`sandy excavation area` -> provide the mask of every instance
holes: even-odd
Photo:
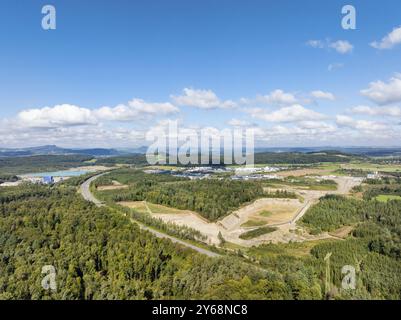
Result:
[[[98,186],[97,189],[99,191],[118,190],[119,189],[127,189],[128,187],[128,185],[124,185],[120,183],[117,181],[113,180],[112,183],[112,185],[102,186]]]
[[[263,198],[258,200],[251,204],[240,209],[218,222],[210,222],[203,218],[194,212],[186,210],[180,210],[148,203],[145,205],[143,201],[131,202],[121,202],[118,204],[135,209],[141,212],[149,212],[153,217],[162,219],[165,223],[173,223],[178,225],[190,227],[199,231],[203,234],[207,236],[209,244],[219,245],[220,241],[218,238],[219,231],[223,235],[224,239],[235,244],[246,246],[251,246],[260,243],[266,242],[266,240],[253,239],[249,240],[243,240],[239,238],[241,234],[253,228],[240,226],[250,219],[264,221],[265,225],[289,223],[304,206],[297,200]],[[281,237],[283,242],[293,240],[292,238]],[[266,216],[259,214],[269,212]],[[270,237],[275,233],[267,235]]]
[[[265,243],[278,243],[299,242],[331,238],[334,236],[325,233],[316,236],[309,234],[300,227],[295,224],[306,212],[311,206],[319,201],[319,198],[327,194],[348,194],[351,188],[361,183],[359,181],[349,177],[339,177],[334,179],[338,184],[338,190],[334,191],[325,191],[303,190],[286,188],[282,188],[294,192],[302,197],[303,201],[296,199],[285,199],[263,198],[241,208],[222,219],[216,222],[210,222],[194,212],[187,210],[181,210],[153,204],[142,201],[119,203],[122,205],[130,207],[142,212],[147,212],[156,218],[160,218],[165,222],[173,223],[190,227],[199,231],[203,234],[207,236],[209,244],[219,245],[220,241],[218,238],[219,231],[223,235],[224,239],[229,242],[246,247],[256,246]],[[253,239],[245,240],[238,237],[243,233],[262,226],[275,226],[277,230]]]
[[[297,199],[281,199],[263,198],[257,200],[251,204],[240,209],[217,223],[228,231],[232,231],[238,229],[249,220],[266,222],[267,225],[279,224],[289,222],[303,206],[301,202]]]
[[[151,217],[162,219],[166,223],[172,223],[176,224],[180,226],[187,226],[199,231],[208,237],[207,243],[219,245],[218,235],[219,231],[222,231],[221,227],[219,227],[216,223],[212,223],[203,218],[196,213],[188,210],[181,210],[160,205],[150,203],[143,201],[133,201],[131,202],[119,202],[118,204],[137,210],[140,212],[147,212],[153,216]]]

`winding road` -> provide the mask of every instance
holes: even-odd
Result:
[[[184,246],[192,249],[202,254],[206,255],[210,257],[221,257],[221,255],[214,252],[197,246],[186,242],[177,238],[163,233],[148,227],[134,219],[131,219],[131,221],[137,223],[142,230],[148,231],[154,235],[159,238],[168,239],[172,241],[173,243],[177,243]],[[85,181],[80,187],[79,191],[85,200],[89,201],[93,203],[99,207],[106,206],[98,199],[91,193],[90,188],[91,183],[101,176],[107,173],[103,173],[92,177]]]

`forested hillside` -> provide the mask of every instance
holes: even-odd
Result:
[[[310,253],[298,254],[296,250],[310,244],[265,245],[251,249],[246,253],[253,263],[242,258],[227,255],[221,258],[209,258],[165,240],[157,239],[148,232],[140,231],[137,225],[121,214],[106,207],[99,208],[81,199],[72,183],[51,187],[28,185],[17,188],[1,188],[0,195],[0,299],[324,299],[325,262],[323,258],[328,252],[332,252],[332,288],[327,297],[339,299],[347,298],[380,299],[400,299],[401,285],[401,268],[399,252],[399,207],[391,201],[387,207],[372,207],[378,211],[358,226],[351,237],[343,241],[330,241],[312,245]],[[341,290],[342,265],[358,265],[358,288],[353,291]],[[56,271],[57,291],[44,290],[40,284],[44,276],[41,272],[44,265],[53,265]]]
[[[24,174],[28,173],[46,171],[61,170],[84,165],[91,165],[85,161],[88,161],[94,158],[92,156],[78,155],[39,155],[35,156],[20,157],[6,158],[0,158],[0,174],[4,175],[13,174],[11,175],[20,174]]]
[[[360,157],[355,155],[345,154],[340,152],[334,151],[321,151],[323,152],[309,153],[285,152],[275,152],[255,153],[255,163],[258,164],[311,164],[323,162],[348,162],[354,159]]]
[[[401,289],[401,201],[394,200],[386,202],[381,202],[374,200],[359,200],[337,196],[327,196],[309,210],[302,219],[302,223],[315,232],[332,231],[343,226],[353,226],[354,229],[347,240],[318,245],[312,249],[312,255],[322,260],[327,253],[331,252],[335,270],[333,274],[334,281],[340,282],[342,276],[340,272],[342,266],[352,264],[359,268],[359,290],[355,292],[358,298],[367,298],[376,297],[382,299],[400,299]],[[323,266],[319,267],[323,270]]]
[[[73,188],[66,186],[53,189],[41,186],[35,186],[15,192],[11,189],[2,189],[0,196],[0,299],[192,299],[212,298],[241,299],[292,299],[298,297],[297,289],[293,287],[283,274],[273,270],[265,272],[242,262],[236,258],[225,257],[221,259],[208,258],[173,244],[169,241],[157,239],[149,233],[140,231],[138,227],[120,214],[112,213],[108,208],[98,208],[80,199]],[[57,291],[53,292],[44,290],[41,285],[42,276],[41,271],[44,265],[53,265],[56,271]],[[314,291],[305,289],[302,298],[321,298],[320,289],[315,278]],[[305,280],[303,287],[308,288],[311,280]]]

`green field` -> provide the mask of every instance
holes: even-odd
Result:
[[[267,224],[267,222],[266,221],[258,220],[251,220],[253,219],[249,220],[241,225],[241,227],[254,227],[263,226]]]
[[[249,231],[245,232],[238,237],[244,240],[247,240],[255,238],[261,236],[265,234],[271,233],[277,230],[277,228],[273,227],[265,226],[267,227],[263,227]]]
[[[344,164],[340,166],[344,169],[357,170],[369,171],[369,172],[373,171],[386,172],[401,172],[401,165],[393,164],[378,164],[366,162],[351,162],[353,163]]]
[[[392,200],[401,200],[401,196],[393,195],[380,195],[375,198],[378,201],[382,202],[386,202]]]
[[[272,212],[266,210],[262,210],[264,211],[260,212],[260,216],[267,217],[271,216],[272,214]]]

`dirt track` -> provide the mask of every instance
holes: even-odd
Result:
[[[139,225],[141,229],[146,230],[150,232],[157,237],[171,240],[172,242],[180,244],[184,246],[192,249],[202,254],[206,255],[210,257],[220,257],[221,255],[206,249],[197,246],[186,242],[172,236],[163,233],[148,227],[142,224],[135,220],[131,219],[131,220]],[[103,173],[90,178],[83,183],[80,187],[80,192],[84,198],[84,199],[93,203],[99,207],[104,206],[104,204],[93,195],[90,191],[90,184],[95,180],[105,174]]]

